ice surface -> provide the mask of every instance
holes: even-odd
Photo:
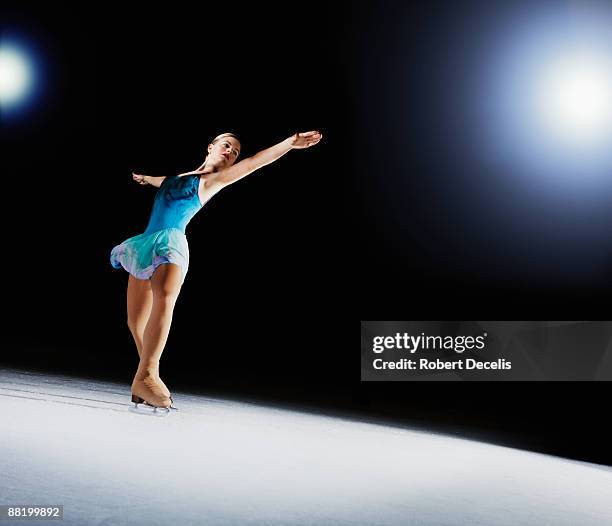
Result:
[[[65,525],[255,525],[485,525],[584,526],[612,524],[612,472],[609,468],[429,433],[183,393],[172,392],[178,411],[159,418],[130,411],[130,386],[5,369],[0,372],[0,505],[63,504]],[[55,521],[38,521],[33,524],[59,524]]]

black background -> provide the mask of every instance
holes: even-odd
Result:
[[[377,71],[363,75],[363,60],[394,51],[372,19],[384,15],[384,5],[337,2],[329,6],[273,2],[244,7],[226,3],[192,4],[107,3],[72,5],[61,3],[6,7],[3,16],[7,28],[19,27],[35,40],[47,63],[44,94],[25,120],[3,122],[2,175],[5,186],[5,285],[11,309],[2,360],[5,364],[124,381],[127,391],[137,364],[137,354],[126,325],[125,298],[127,274],[109,266],[110,248],[145,229],[155,189],[132,183],[130,171],[162,176],[194,169],[202,162],[207,142],[218,133],[231,130],[241,136],[243,156],[251,155],[299,130],[321,129],[325,138],[316,148],[294,152],[216,195],[187,227],[191,258],[190,269],[176,307],[170,337],[162,358],[161,375],[170,387],[365,417],[377,417],[400,425],[421,426],[592,461],[612,463],[603,426],[609,394],[608,383],[360,383],[358,339],[360,319],[605,319],[606,287],[543,285],[530,281],[480,278],[449,265],[437,266],[421,252],[408,263],[397,255],[396,240],[380,230],[376,211],[384,212],[384,203],[375,204],[367,181],[390,168],[376,156],[380,145],[369,141],[371,124],[360,117],[378,104]],[[420,5],[405,30],[418,48],[456,11]],[[412,129],[410,169],[427,177],[427,139]],[[377,126],[384,133],[387,117],[381,112]],[[440,224],[453,219],[437,215]]]

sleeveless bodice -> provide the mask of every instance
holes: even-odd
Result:
[[[200,177],[196,174],[192,175],[166,177],[159,188],[155,197],[151,214],[148,225],[144,233],[150,233],[169,228],[179,228],[184,234],[186,226],[193,217],[202,207],[198,193]]]

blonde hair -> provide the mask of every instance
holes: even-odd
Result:
[[[227,133],[223,133],[214,138],[211,142],[211,144],[214,144],[223,138],[228,137],[232,137],[239,141],[240,143],[240,139],[234,134],[229,132]]]

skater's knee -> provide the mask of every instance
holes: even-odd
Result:
[[[154,295],[154,304],[153,308],[156,309],[172,310],[176,303],[178,296],[178,292],[170,290],[168,291],[160,291]]]
[[[136,336],[142,333],[144,329],[143,324],[142,322],[135,319],[129,316],[128,315],[127,321],[127,325],[131,333]]]
[[[170,282],[166,282],[161,284],[154,289],[153,294],[154,303],[158,304],[162,302],[168,304],[174,304],[179,296],[180,290],[180,285],[175,284]]]

